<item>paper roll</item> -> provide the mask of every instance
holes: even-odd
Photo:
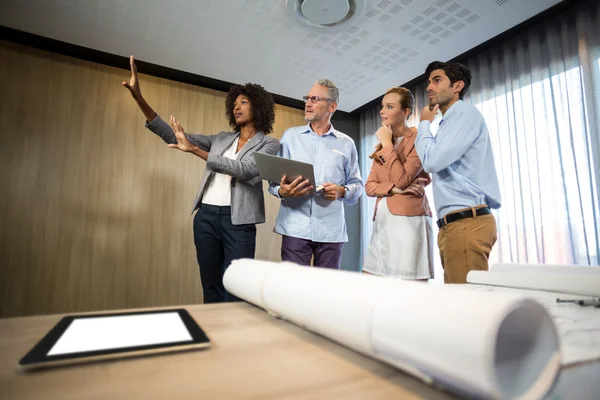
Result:
[[[362,353],[390,364],[427,382],[443,386],[459,394],[471,397],[536,399],[542,397],[551,386],[560,368],[560,358],[557,332],[547,311],[537,302],[523,297],[486,292],[475,293],[454,285],[438,286],[348,272],[296,266],[292,264],[249,260],[235,260],[224,275],[224,287],[233,294],[304,328],[324,336]]]
[[[533,272],[532,269],[536,267],[527,267],[522,271],[509,270],[475,271],[470,271],[467,276],[467,282],[471,283],[504,287],[537,290],[585,296],[600,297],[600,273],[593,272],[581,273],[573,273]]]
[[[490,267],[490,272],[507,272],[548,273],[571,274],[578,274],[595,275],[600,276],[600,266],[578,265],[539,264],[516,264],[498,263]]]

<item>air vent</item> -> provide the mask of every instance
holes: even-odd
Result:
[[[374,18],[379,15],[380,11],[373,9],[372,9],[365,15],[370,18]]]
[[[447,11],[452,13],[455,12],[461,8],[458,4],[455,3],[448,7],[447,6]]]
[[[475,22],[478,18],[479,20],[479,16],[475,14],[472,15],[465,19],[466,22],[471,23]]]
[[[444,21],[444,25],[449,26],[455,23],[457,21],[453,18],[449,18],[448,20]]]
[[[344,31],[351,27],[354,22],[361,17],[365,9],[366,0],[286,0],[286,7],[288,16],[299,25],[312,30],[321,32],[332,33]],[[380,13],[376,10],[372,9],[369,16],[373,18]],[[383,0],[380,4],[386,4]]]
[[[466,9],[462,9],[460,12],[456,13],[457,16],[461,18],[463,18],[467,17],[470,13],[470,11]]]
[[[436,8],[432,7],[430,7],[422,13],[427,16],[428,16],[432,14],[436,11]]]
[[[394,5],[389,11],[391,12],[389,13],[395,14],[402,10],[402,7],[398,5]]]
[[[439,13],[435,16],[433,18],[434,20],[439,21],[446,17],[446,14],[445,14],[441,12]]]

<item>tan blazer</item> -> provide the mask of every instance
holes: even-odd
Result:
[[[424,171],[414,146],[417,132],[417,128],[412,127],[410,133],[403,138],[396,151],[391,145],[383,149],[379,143],[375,151],[371,156],[373,163],[365,186],[367,195],[378,198],[375,208],[374,220],[378,204],[381,198],[386,197],[387,206],[391,213],[395,215],[409,216],[432,215],[426,196],[420,197],[408,194],[398,194],[390,195],[390,191],[395,187],[404,190],[418,177],[428,178],[427,186],[431,181],[430,176]]]

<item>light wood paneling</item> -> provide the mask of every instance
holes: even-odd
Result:
[[[121,82],[130,76],[127,71],[70,58],[0,41],[0,174],[2,187],[0,201],[0,317],[51,313],[201,303],[202,293],[193,242],[191,207],[205,164],[201,159],[172,149],[144,127],[144,117]],[[227,129],[224,101],[225,93],[142,75],[141,83],[144,96],[163,118],[174,113],[188,132],[215,133]],[[258,227],[256,258],[279,260],[280,237],[271,232],[280,202],[266,193],[267,222]],[[279,137],[287,127],[303,124],[303,112],[278,105],[274,137]]]

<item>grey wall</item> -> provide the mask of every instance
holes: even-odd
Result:
[[[348,237],[348,242],[344,245],[342,259],[342,270],[360,271],[362,267],[361,241],[360,228],[360,204],[361,198],[358,203],[352,206],[345,205],[345,212]],[[340,131],[350,136],[355,142],[359,155],[360,153],[359,126],[359,117],[349,114],[340,112],[336,112],[332,118],[332,123],[336,130]],[[366,176],[362,178],[366,181]]]

